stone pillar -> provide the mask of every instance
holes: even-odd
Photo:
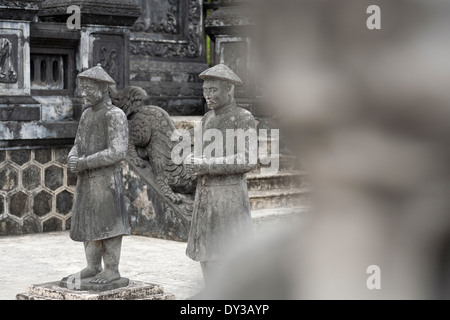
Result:
[[[233,4],[232,6],[225,6],[211,12],[205,20],[205,30],[213,42],[212,46],[214,50],[212,59],[216,65],[222,61],[243,80],[244,86],[238,87],[235,92],[236,100],[239,106],[249,110],[256,116],[263,116],[262,110],[258,108],[256,74],[256,65],[254,47],[254,26],[251,7],[247,6],[238,6]]]
[[[202,83],[197,76],[207,68],[204,53],[203,19],[202,0],[136,0],[142,8],[142,13],[132,28],[130,48],[131,49],[130,66],[131,85],[142,87],[149,94],[150,103],[159,106],[164,109],[171,115],[203,115],[204,111],[202,92]]]
[[[0,121],[15,121],[38,120],[40,116],[40,107],[38,102],[31,98],[30,93],[30,45],[29,41],[30,33],[30,22],[39,9],[39,3],[43,0],[29,0],[27,1],[0,1]],[[8,135],[8,128],[2,124],[0,127],[0,136],[4,137]]]
[[[47,0],[42,4],[39,16],[42,21],[47,21],[66,22],[68,18],[71,14],[66,12],[68,7],[72,5],[76,5],[80,7],[81,19],[80,42],[76,59],[76,69],[80,72],[92,67],[99,63],[111,76],[117,83],[116,87],[120,90],[129,85],[129,46],[130,28],[141,13],[140,7],[131,0],[112,0],[108,1],[98,0]]]

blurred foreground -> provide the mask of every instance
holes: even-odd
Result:
[[[258,71],[264,102],[276,112],[280,125],[282,138],[299,157],[312,179],[315,209],[307,225],[269,234],[240,249],[224,267],[213,287],[201,297],[216,299],[419,299],[450,298],[450,147],[450,63],[448,57],[450,50],[450,2],[441,0],[418,1],[410,0],[385,1],[339,0],[258,1],[253,5],[261,24],[257,39],[259,66]],[[370,30],[366,27],[367,7],[375,3],[381,7],[381,30]],[[369,290],[367,268],[373,265],[380,267],[381,290]]]

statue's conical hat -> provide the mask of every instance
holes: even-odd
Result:
[[[218,79],[231,82],[232,83],[237,86],[242,85],[243,85],[243,83],[241,79],[228,67],[223,63],[214,66],[206,70],[202,73],[198,77],[203,80],[210,79]]]
[[[79,74],[78,74],[77,78],[82,79],[89,79],[97,81],[106,83],[112,85],[117,83],[112,78],[101,66],[101,64],[98,64],[98,65],[83,72]]]

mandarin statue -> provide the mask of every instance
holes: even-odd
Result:
[[[99,285],[120,282],[122,287],[128,285],[128,279],[122,278],[118,269],[121,251],[122,236],[130,234],[130,227],[124,199],[124,193],[120,163],[125,158],[128,146],[128,129],[127,118],[123,111],[113,105],[108,94],[108,87],[116,83],[99,64],[79,74],[81,92],[83,101],[87,108],[82,114],[76,136],[74,145],[68,156],[68,165],[70,170],[78,175],[75,198],[73,208],[70,235],[71,239],[84,243],[87,265],[84,269],[62,280],[68,284],[81,279],[81,283],[95,284]]]
[[[204,134],[209,130],[220,133],[223,138],[219,149],[222,153],[213,151],[208,155],[206,151],[208,143],[205,138],[202,147],[202,155],[190,155],[185,161],[185,165],[190,175],[197,176],[197,185],[192,218],[186,253],[189,258],[200,262],[206,286],[210,283],[211,276],[231,249],[252,234],[252,226],[247,186],[246,173],[252,170],[257,164],[250,161],[250,155],[255,155],[257,151],[256,134],[256,121],[250,112],[237,106],[234,96],[234,87],[243,84],[239,77],[223,63],[204,71],[199,77],[204,80],[203,91],[209,111],[202,119],[200,125]],[[237,144],[229,145],[225,138],[229,130],[236,132],[243,131],[254,137],[253,141],[249,140],[241,141],[246,147],[237,149]]]

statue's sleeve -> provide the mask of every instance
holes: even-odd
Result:
[[[117,109],[106,113],[108,144],[108,148],[106,149],[86,157],[84,167],[87,169],[93,169],[112,165],[125,159],[128,147],[128,124],[126,116],[121,110]]]
[[[238,135],[237,142],[234,146],[234,150],[230,154],[223,157],[217,157],[210,159],[209,163],[208,174],[213,175],[238,174],[246,173],[254,169],[257,163],[257,151],[258,141],[256,127],[256,122],[252,115],[248,113],[241,118],[236,128],[236,134]],[[243,147],[239,147],[240,142]],[[238,134],[242,134],[241,138]],[[225,150],[225,154],[227,154],[227,150]]]
[[[84,112],[79,122],[79,126],[78,126],[76,135],[74,143],[74,145],[70,151],[68,155],[68,159],[70,159],[72,157],[79,157],[79,153],[80,137],[82,125],[84,117]]]

